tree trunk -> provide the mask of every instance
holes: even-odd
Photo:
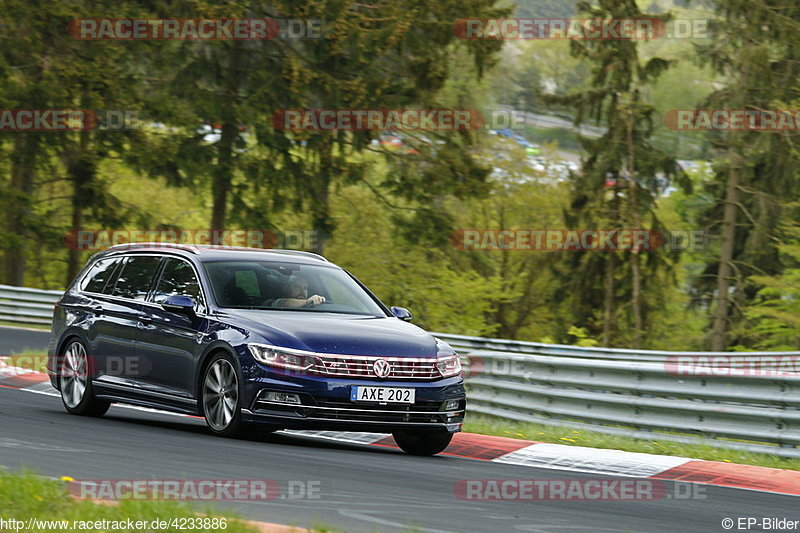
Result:
[[[635,167],[635,145],[633,139],[633,129],[636,116],[635,100],[629,111],[629,118],[627,126],[627,136],[628,160],[627,166],[629,186],[629,197],[630,218],[634,230],[642,229],[638,203],[638,190]],[[641,348],[644,331],[641,298],[642,287],[640,267],[640,251],[638,246],[633,246],[630,256],[630,262],[632,277],[632,283],[631,304],[634,322],[633,349]],[[639,97],[634,91],[634,99]]]
[[[615,290],[614,273],[614,256],[609,254],[609,259],[606,265],[605,271],[604,302],[603,322],[602,341],[602,345],[606,347],[610,347],[612,338],[612,323],[614,312],[614,294]]]
[[[81,132],[79,147],[77,154],[71,154],[70,159],[65,161],[69,178],[73,185],[71,224],[72,231],[83,231],[84,217],[84,211],[88,206],[90,191],[95,175],[95,165],[90,153],[90,132]],[[67,268],[65,286],[69,286],[77,275],[81,267],[81,261],[82,249],[68,247]]]
[[[315,186],[312,192],[312,228],[315,234],[311,251],[318,254],[323,255],[326,242],[332,237],[334,225],[330,210],[330,194],[332,159],[332,146],[328,145],[320,155],[320,164],[314,180]]]
[[[30,200],[33,192],[36,173],[35,165],[38,149],[36,138],[29,133],[17,133],[14,140],[14,149],[11,155],[11,177],[7,211],[5,218],[5,231],[9,242],[4,254],[4,282],[9,285],[23,286],[26,267],[25,253],[28,243],[28,233],[25,221],[30,214]]]
[[[65,280],[65,287],[68,287],[77,274],[80,268],[80,257],[81,251],[76,247],[68,247],[67,270]],[[71,227],[73,231],[81,231],[83,224],[83,206],[77,205],[78,195],[80,188],[79,182],[75,181],[75,197],[76,202],[73,205],[71,220]]]
[[[219,143],[217,164],[214,170],[212,190],[213,198],[211,225],[211,230],[223,230],[226,225],[228,200],[232,186],[234,165],[233,164],[233,147],[237,134],[237,125],[231,121],[226,121],[222,126],[222,133]],[[214,244],[223,244],[216,241],[216,235]]]
[[[323,255],[326,242],[331,237],[333,229],[333,223],[330,211],[329,195],[330,181],[330,177],[327,170],[320,172],[317,181],[317,186],[313,198],[313,203],[312,226],[316,236],[313,241],[312,252]]]
[[[726,194],[721,235],[721,248],[717,274],[717,285],[715,299],[714,315],[710,347],[712,351],[721,351],[725,349],[727,342],[726,336],[728,321],[728,295],[733,272],[732,265],[734,245],[736,234],[736,226],[738,195],[738,188],[740,173],[738,156],[733,152],[726,188]]]
[[[642,344],[644,329],[641,300],[641,278],[639,249],[633,249],[631,253],[630,258],[632,277],[632,286],[631,303],[634,321],[634,327],[633,348],[637,349],[641,348]]]
[[[242,49],[242,41],[233,41],[229,49],[229,67],[227,71],[226,101],[223,115],[221,137],[217,149],[217,162],[213,173],[212,186],[213,203],[212,207],[211,230],[225,230],[229,197],[231,192],[234,172],[234,155],[233,150],[238,134],[237,108],[239,97],[240,64]],[[215,234],[213,244],[223,244]]]

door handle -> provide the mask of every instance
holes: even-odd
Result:
[[[147,316],[140,316],[139,319],[139,327],[144,328],[149,326],[152,325],[153,321],[151,317]]]
[[[97,304],[89,305],[88,309],[90,312],[98,316],[99,316],[103,315],[104,311],[104,309],[101,305]]]

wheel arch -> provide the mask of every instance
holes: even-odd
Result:
[[[214,356],[219,353],[225,353],[232,359],[238,376],[241,382],[242,376],[241,365],[235,349],[229,344],[222,341],[218,341],[208,346],[200,358],[197,367],[197,371],[194,382],[194,394],[198,407],[199,412],[201,403],[200,393],[202,385],[202,380],[207,367]]]
[[[56,347],[55,351],[52,356],[51,369],[55,373],[52,380],[51,378],[51,383],[55,389],[60,391],[60,381],[58,378],[63,355],[68,344],[74,340],[80,341],[84,346],[84,347],[89,355],[88,343],[81,333],[81,330],[71,329],[64,332]]]

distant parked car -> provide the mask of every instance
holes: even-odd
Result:
[[[495,134],[499,136],[508,138],[514,141],[519,145],[526,149],[526,154],[530,156],[537,156],[541,154],[540,146],[532,143],[519,134],[509,129],[500,129],[496,130],[490,130]]]

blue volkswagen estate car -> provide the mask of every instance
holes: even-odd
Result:
[[[212,434],[232,436],[256,427],[267,430],[304,429],[389,432],[404,451],[416,455],[431,455],[443,451],[463,424],[466,402],[459,357],[450,346],[410,323],[411,314],[401,307],[388,308],[351,274],[320,256],[306,252],[144,243],[116,246],[93,257],[55,307],[47,372],[68,413],[100,417],[116,402],[203,416]]]

